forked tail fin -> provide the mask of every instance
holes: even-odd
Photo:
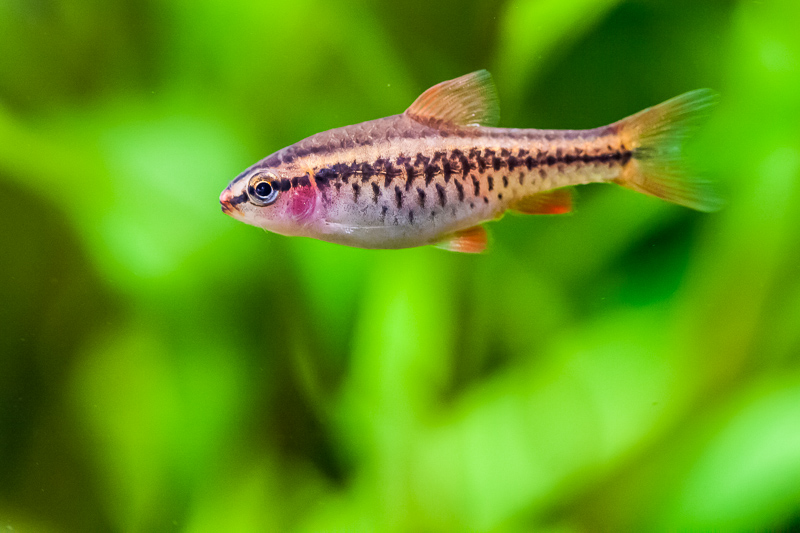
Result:
[[[678,204],[705,212],[718,210],[724,203],[710,182],[690,176],[684,167],[681,150],[684,139],[700,119],[704,117],[717,100],[717,94],[708,89],[699,89],[681,95],[631,116],[618,122],[620,135],[625,145],[633,147],[633,155],[617,182],[622,186]]]

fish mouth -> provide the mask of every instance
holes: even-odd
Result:
[[[234,214],[239,212],[234,203],[235,196],[234,195],[230,188],[226,188],[221,192],[219,199],[221,207],[223,213],[233,216]]]

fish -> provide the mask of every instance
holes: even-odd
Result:
[[[498,128],[499,108],[497,92],[489,72],[481,70],[436,85],[424,92],[401,114],[321,132],[282,149],[256,163],[234,178],[220,195],[222,211],[240,221],[284,236],[303,236],[354,247],[373,249],[398,249],[430,245],[457,252],[480,253],[487,248],[487,235],[483,223],[501,218],[508,211],[526,214],[554,215],[572,211],[572,186],[591,183],[612,183],[700,211],[713,212],[723,204],[712,183],[693,176],[683,168],[682,144],[697,122],[718,99],[714,90],[698,88],[606,126],[583,130],[558,130]]]

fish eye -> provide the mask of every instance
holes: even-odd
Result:
[[[269,173],[264,174],[260,173],[254,176],[250,181],[248,188],[248,195],[252,203],[259,206],[266,206],[274,203],[277,198],[279,191],[272,182],[277,179],[273,174]]]

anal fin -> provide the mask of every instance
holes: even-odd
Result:
[[[457,232],[447,237],[435,245],[440,248],[451,251],[465,253],[482,253],[486,249],[488,240],[487,233],[485,229],[481,226],[475,226],[470,228]]]
[[[572,190],[569,188],[562,188],[549,191],[538,193],[521,198],[510,205],[512,209],[524,214],[546,214],[548,215],[569,213],[572,209]]]

